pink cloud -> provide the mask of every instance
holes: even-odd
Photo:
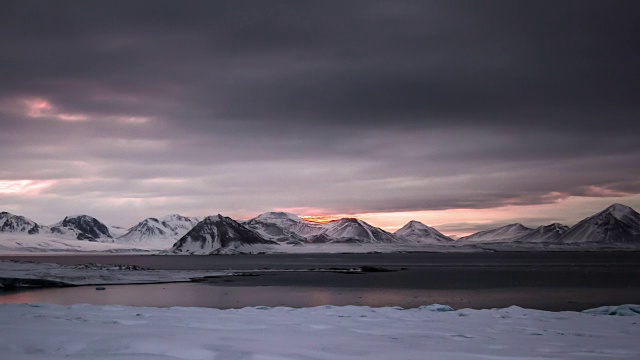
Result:
[[[52,185],[55,182],[51,180],[0,180],[0,194],[30,194],[37,193],[44,189]]]
[[[620,197],[632,195],[632,193],[630,193],[618,190],[610,189],[605,187],[595,186],[588,186],[585,190],[582,196],[593,197]]]
[[[88,119],[88,116],[81,114],[65,113],[57,111],[55,107],[50,102],[45,99],[39,98],[33,98],[24,100],[23,103],[26,107],[26,115],[33,118],[54,118],[63,121],[83,121]]]

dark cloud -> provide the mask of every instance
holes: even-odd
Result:
[[[74,192],[83,193],[97,203],[117,198],[181,199],[195,210],[254,212],[278,208],[315,207],[338,213],[430,209],[475,208],[552,203],[572,196],[595,197],[633,197],[639,193],[640,142],[636,141],[640,128],[640,59],[638,5],[632,1],[559,1],[551,3],[532,1],[188,1],[3,1],[0,5],[0,180],[56,180],[43,194],[72,200]]]

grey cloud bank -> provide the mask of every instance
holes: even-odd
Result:
[[[0,7],[0,183],[21,180],[47,181],[37,192],[0,192],[1,210],[30,214],[40,221],[54,220],[46,209],[55,205],[57,211],[90,212],[108,221],[129,224],[150,215],[177,212],[201,215],[218,212],[239,216],[280,208],[313,208],[332,213],[384,212],[465,208],[477,209],[550,203],[573,197],[623,197],[626,204],[640,208],[640,121],[640,59],[638,5],[631,1],[559,1],[552,4],[533,1],[269,1],[189,1],[3,1]]]

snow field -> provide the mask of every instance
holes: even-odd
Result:
[[[153,308],[81,305],[67,306],[45,305],[0,305],[0,357],[4,359],[227,359],[235,360],[334,359],[625,359],[639,359],[640,355],[638,316],[611,316],[607,314],[638,315],[640,306],[598,309],[586,313],[564,312],[557,313],[510,307],[505,309],[452,311],[448,307],[435,305],[413,309],[356,307],[274,308],[259,307],[230,310],[195,308]]]

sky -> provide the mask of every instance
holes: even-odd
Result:
[[[202,216],[220,213],[243,220],[267,211],[289,211],[301,215],[355,216],[392,231],[414,218],[454,236],[515,222],[533,226],[554,222],[573,223],[617,201],[640,210],[640,5],[634,1],[188,1],[5,1],[0,1],[0,208],[49,225],[71,214],[89,214],[111,225],[131,226],[147,217],[177,213]]]

